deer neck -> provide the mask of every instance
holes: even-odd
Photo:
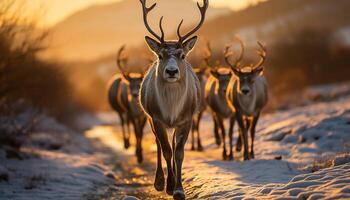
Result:
[[[185,73],[181,79],[176,83],[169,83],[162,80],[160,76],[157,76],[155,83],[157,104],[158,103],[163,120],[167,122],[167,124],[171,125],[175,123],[183,110],[186,101],[188,90],[188,73]]]
[[[252,86],[252,90],[250,94],[248,95],[243,95],[240,93],[239,92],[237,96],[238,98],[238,102],[241,109],[241,112],[245,115],[246,115],[250,116],[254,114],[255,110],[256,100],[257,100],[256,89],[255,84],[253,88]]]

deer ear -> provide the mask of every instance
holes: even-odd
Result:
[[[254,70],[254,73],[257,75],[262,75],[264,70],[264,68],[265,67],[262,66],[258,67],[258,68]]]
[[[154,53],[158,54],[159,50],[160,50],[160,46],[161,44],[155,40],[147,36],[145,36],[146,43],[147,43],[149,47]]]
[[[216,70],[210,69],[212,70],[209,70],[211,75],[218,79],[219,76]]]
[[[234,74],[239,77],[241,73],[239,70],[234,67],[231,68],[233,74]]]
[[[192,50],[195,45],[198,38],[199,37],[195,36],[185,41],[183,44],[185,54],[187,54]]]

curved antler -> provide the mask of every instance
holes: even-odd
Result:
[[[164,32],[162,26],[163,15],[160,19],[159,23],[159,27],[161,32],[161,36],[160,36],[154,32],[151,28],[148,23],[147,17],[149,12],[155,8],[156,4],[156,3],[149,7],[146,6],[146,0],[140,0],[140,1],[142,5],[143,12],[143,16],[144,24],[149,32],[151,34],[156,38],[162,43],[164,42]]]
[[[227,65],[229,65],[232,69],[236,69],[240,70],[240,63],[243,58],[244,54],[245,46],[243,42],[239,37],[236,37],[234,38],[240,42],[240,50],[241,48],[240,54],[237,59],[236,59],[234,63],[231,63],[229,59],[231,55],[235,54],[233,52],[229,52],[229,50],[231,47],[231,45],[226,46],[224,53],[225,57],[225,61]]]
[[[127,76],[126,75],[124,71],[125,70],[123,66],[124,65],[126,64],[128,59],[125,57],[126,58],[121,58],[121,56],[123,52],[125,49],[125,45],[123,45],[123,47],[122,45],[118,51],[117,55],[116,62],[118,68],[122,74],[123,76]]]
[[[206,44],[206,57],[205,55],[204,60],[207,66],[211,68],[214,68],[214,64],[213,66],[210,62],[211,57],[212,59],[212,51],[211,46],[209,41],[207,41]]]
[[[254,70],[260,67],[261,66],[262,66],[266,59],[266,51],[267,51],[265,46],[261,43],[259,41],[257,42],[259,46],[262,49],[258,50],[257,51],[257,52],[260,57],[260,61],[252,67],[252,70]]]
[[[178,41],[179,43],[183,43],[186,39],[197,31],[198,31],[201,26],[203,25],[205,18],[206,12],[208,8],[209,2],[209,0],[203,0],[203,6],[199,6],[201,5],[197,2],[197,5],[200,11],[201,17],[201,19],[198,25],[193,29],[186,34],[187,35],[181,36],[180,30],[183,23],[183,20],[181,20],[180,24],[178,26],[177,30],[177,34],[179,39]]]

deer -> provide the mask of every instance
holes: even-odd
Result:
[[[108,96],[109,103],[115,112],[116,111],[119,117],[120,125],[122,129],[124,148],[127,149],[130,147],[130,130],[129,125],[130,121],[127,114],[127,105],[125,105],[123,100],[121,99],[127,99],[127,85],[125,84],[125,80],[121,65],[126,62],[126,58],[121,58],[121,55],[124,50],[125,46],[123,46],[118,50],[117,57],[117,63],[116,63],[119,70],[119,73],[113,77],[110,81],[109,85]]]
[[[156,139],[157,149],[157,165],[154,186],[157,191],[164,191],[165,184],[164,173],[162,167],[162,154],[166,161],[167,169],[166,192],[175,199],[185,199],[185,194],[182,182],[182,166],[184,158],[184,149],[192,124],[193,115],[197,113],[200,105],[201,93],[200,83],[191,65],[186,58],[193,49],[198,37],[192,35],[196,33],[204,23],[207,9],[209,4],[208,0],[203,0],[203,5],[197,4],[199,10],[201,15],[199,23],[192,29],[184,35],[181,34],[182,19],[177,28],[177,32],[178,40],[165,41],[162,25],[163,16],[160,18],[159,25],[161,36],[154,32],[149,25],[147,19],[149,12],[155,8],[156,3],[147,8],[146,0],[140,0],[142,7],[144,25],[148,31],[155,39],[145,35],[145,40],[150,50],[157,56],[157,60],[150,68],[145,76],[141,85],[140,94],[140,104],[146,115]],[[167,129],[173,129],[171,146],[168,138]]]
[[[147,119],[138,103],[140,86],[143,78],[143,73],[129,73],[125,71],[125,66],[128,60],[127,58],[121,58],[121,55],[125,48],[125,45],[119,49],[116,61],[118,67],[121,74],[116,81],[119,85],[119,90],[114,92],[110,90],[111,93],[116,93],[116,96],[110,95],[110,102],[113,102],[113,105],[116,107],[122,108],[124,112],[121,119],[123,126],[123,121],[127,123],[128,127],[130,122],[134,129],[135,136],[136,140],[136,147],[135,154],[137,158],[138,163],[142,163],[143,159],[142,150],[142,146],[143,130],[145,126]]]
[[[201,143],[200,136],[199,128],[200,122],[204,112],[205,111],[207,106],[206,101],[204,97],[204,95],[201,96],[200,103],[199,112],[193,116],[192,124],[191,137],[192,137],[191,144],[191,149],[192,151],[196,150],[195,143],[195,134],[197,131],[197,150],[199,151],[203,151],[203,148]],[[197,77],[200,82],[201,89],[201,93],[204,94],[204,92],[206,81],[206,68],[202,67],[196,67],[195,69],[194,67],[194,71],[197,76]]]
[[[243,59],[244,49],[244,43],[238,38],[236,38],[240,41],[241,47],[241,52],[239,57],[234,62],[230,62],[230,58],[233,53],[228,51],[225,54],[225,62],[229,65],[233,75],[231,78],[227,92],[227,101],[231,110],[236,113],[236,118],[239,128],[239,137],[237,143],[238,151],[243,143],[243,156],[244,160],[254,159],[254,144],[255,132],[261,111],[268,101],[268,88],[266,79],[263,74],[264,67],[263,67],[266,57],[266,47],[259,42],[257,42],[260,48],[257,52],[260,58],[259,63],[246,65],[242,67],[241,60]],[[250,150],[248,153],[248,131],[250,131]]]
[[[215,135],[218,134],[222,141],[223,146],[223,150],[222,155],[223,160],[233,160],[233,146],[232,142],[233,138],[233,131],[235,118],[235,114],[228,106],[226,99],[226,93],[228,85],[232,75],[230,70],[223,66],[222,67],[218,61],[213,65],[210,61],[212,56],[212,52],[209,41],[207,43],[207,55],[204,59],[206,64],[210,70],[210,75],[207,82],[205,89],[205,97],[208,105],[212,113],[213,118],[214,122],[214,131]],[[229,153],[227,155],[226,142],[225,140],[226,134],[224,123],[224,119],[229,119],[229,142],[230,146]],[[226,54],[227,49],[226,47],[225,52]]]

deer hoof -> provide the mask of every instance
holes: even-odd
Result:
[[[163,191],[165,187],[165,182],[164,177],[162,178],[156,178],[154,184],[154,188],[158,191]]]
[[[250,159],[254,159],[255,157],[254,152],[251,152],[250,155]]]
[[[197,151],[202,152],[203,150],[203,148],[200,144],[197,149]]]
[[[130,143],[129,139],[124,139],[124,148],[127,149],[130,147]]]
[[[228,157],[228,160],[232,161],[233,160],[234,160],[233,154],[231,152]]]
[[[185,195],[183,190],[175,190],[173,196],[174,200],[185,200]]]
[[[237,144],[236,147],[236,152],[240,152],[242,149],[242,145],[241,144]]]
[[[167,181],[166,192],[168,195],[173,195],[174,190],[175,186],[174,178],[173,177],[169,177],[168,175]]]
[[[192,145],[191,150],[194,151],[195,149],[194,145]]]
[[[244,154],[244,158],[245,162],[247,160],[249,160],[249,155],[248,154]]]
[[[221,139],[220,138],[216,138],[216,142],[217,146],[220,146],[221,144]]]
[[[142,150],[138,150],[136,151],[137,161],[139,164],[143,162],[143,159]]]

